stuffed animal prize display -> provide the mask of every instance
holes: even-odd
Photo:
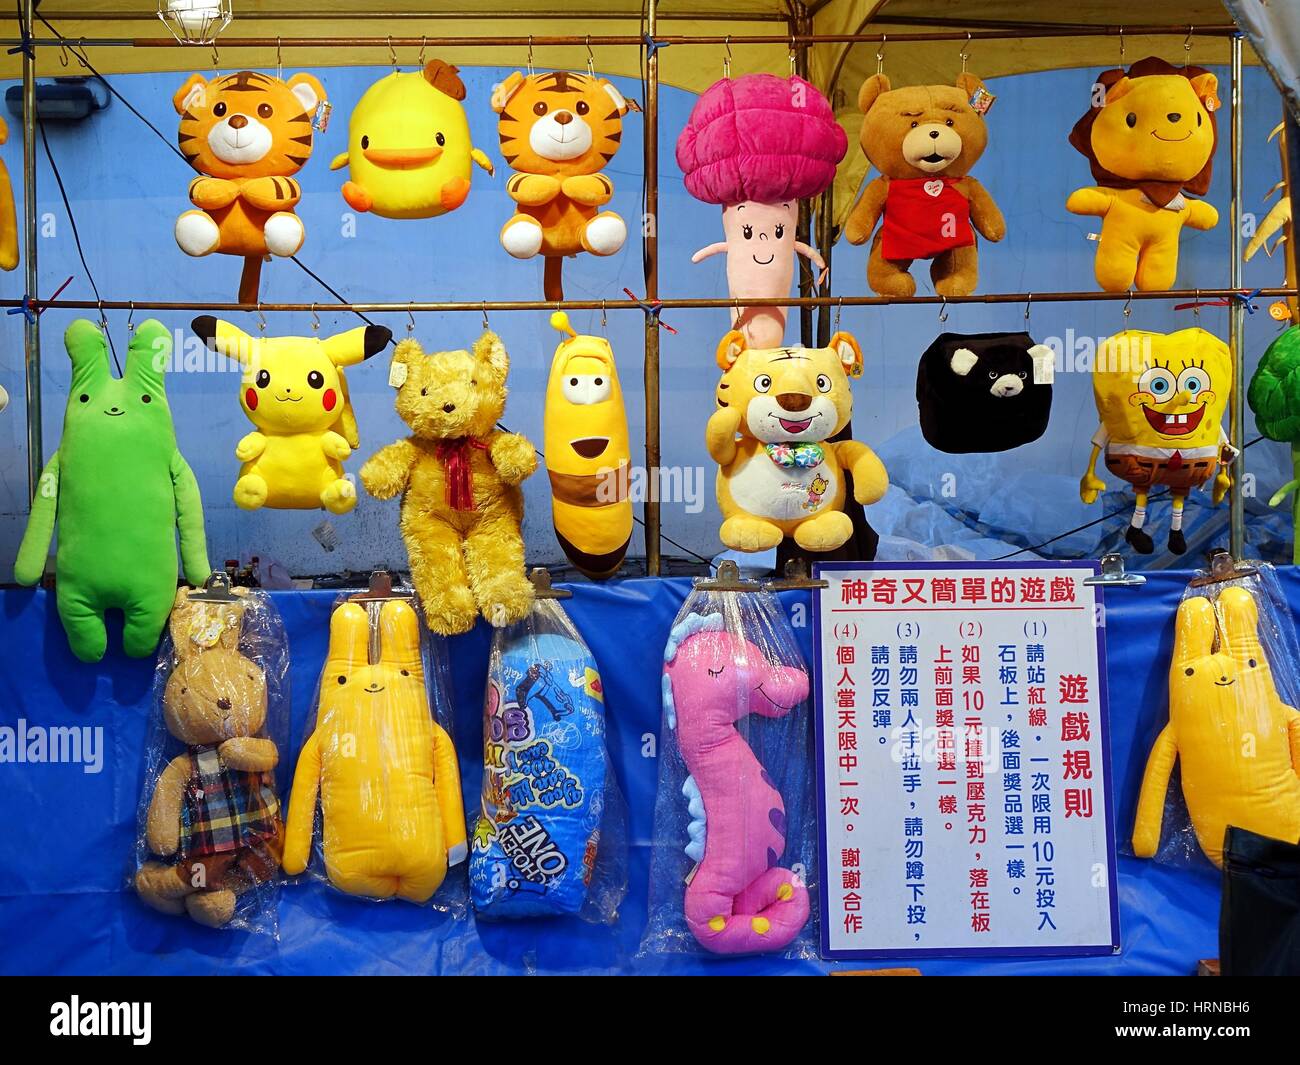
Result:
[[[352,209],[394,219],[421,219],[443,215],[462,205],[470,193],[473,163],[492,175],[494,166],[483,152],[471,144],[469,126],[463,104],[467,92],[456,67],[434,58],[418,72],[389,74],[368,89],[354,109],[349,121],[348,150],[333,158],[331,170],[349,167],[350,178],[342,187],[342,196]]]
[[[72,378],[60,445],[43,470],[14,568],[15,581],[30,586],[40,582],[57,521],[58,541],[55,563],[57,607],[73,654],[86,663],[101,660],[108,644],[104,612],[117,608],[124,614],[123,649],[132,658],[153,655],[172,607],[177,585],[177,535],[179,531],[181,568],[187,582],[200,585],[209,575],[202,506],[197,480],[178,449],[163,378],[172,348],[171,333],[157,320],[144,321],[132,336],[122,377],[111,376],[106,337],[97,324],[80,318],[66,329],[65,344],[72,363]]]
[[[824,276],[827,266],[819,251],[796,239],[799,200],[819,196],[834,181],[835,169],[846,153],[847,139],[826,99],[813,85],[799,77],[781,78],[768,74],[750,74],[737,79],[723,78],[699,96],[675,149],[687,190],[699,200],[721,206],[725,239],[696,251],[692,263],[725,253],[729,295],[733,298],[789,296],[797,256],[805,256]],[[776,348],[783,343],[786,319],[785,307],[741,307],[733,311],[733,328],[742,331],[750,347]]]
[[[909,270],[914,260],[932,259],[930,272],[936,294],[959,297],[975,292],[978,279],[977,233],[993,243],[1004,239],[1005,220],[989,192],[969,172],[985,151],[988,133],[984,117],[994,99],[977,76],[962,72],[953,86],[933,85],[893,89],[883,72],[870,76],[861,87],[857,103],[864,116],[860,137],[862,150],[880,176],[869,183],[845,223],[845,239],[858,246],[874,234],[867,269],[867,282],[880,296],[911,297],[917,286]]]
[[[1217,79],[1212,73],[1194,65],[1177,67],[1153,56],[1124,69],[1106,70],[1096,82],[1105,91],[1071,129],[1069,143],[1088,159],[1096,186],[1077,190],[1067,200],[1068,211],[1103,219],[1095,260],[1096,280],[1103,291],[1122,292],[1135,285],[1140,290],[1169,290],[1176,281],[1180,233],[1184,226],[1201,231],[1217,225],[1218,211],[1206,201],[1188,198],[1185,193],[1203,196],[1209,190],[1216,144]]]
[[[268,256],[295,256],[305,241],[305,228],[294,211],[303,194],[295,177],[313,153],[313,115],[326,98],[324,88],[312,74],[297,73],[286,82],[257,71],[241,71],[209,80],[196,72],[177,91],[172,102],[180,117],[178,141],[181,152],[200,176],[191,181],[188,194],[195,208],[180,215],[175,224],[175,240],[184,253],[198,257],[216,252],[245,258],[238,299],[245,304],[257,303],[262,259]]]

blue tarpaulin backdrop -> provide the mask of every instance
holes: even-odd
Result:
[[[121,658],[119,637],[110,637],[111,655],[96,667],[72,660],[47,592],[0,591],[0,725],[102,725],[106,750],[102,772],[87,775],[78,765],[0,765],[0,973],[575,973],[685,972],[820,973],[830,967],[814,961],[637,958],[645,907],[657,763],[645,754],[659,730],[661,657],[669,628],[690,587],[685,580],[632,580],[603,586],[575,585],[566,606],[601,667],[606,693],[611,753],[630,811],[630,887],[617,927],[596,928],[574,920],[484,926],[399,902],[377,904],[351,899],[313,885],[288,885],[280,895],[281,939],[215,931],[149,911],[124,887],[131,866],[154,662]],[[1122,953],[1107,958],[924,961],[924,973],[1188,974],[1200,958],[1217,957],[1218,875],[1206,861],[1193,868],[1173,868],[1119,856]],[[1127,839],[1145,754],[1166,716],[1166,680],[1175,608],[1189,573],[1153,573],[1145,588],[1113,590],[1105,595],[1117,839]],[[293,734],[283,779],[289,778],[323,660],[334,592],[274,593],[290,639]],[[481,703],[490,634],[483,625],[451,643],[455,722],[467,811],[477,809],[481,744]],[[812,658],[807,593],[784,593],[806,656]],[[1300,607],[1300,576],[1287,569],[1281,579],[1293,611]]]

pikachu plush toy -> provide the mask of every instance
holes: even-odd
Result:
[[[632,505],[629,495],[630,457],[626,411],[610,342],[601,337],[576,334],[563,311],[551,315],[551,325],[566,335],[555,351],[547,386],[544,420],[544,445],[552,495],[553,522],[557,539],[573,565],[592,579],[604,579],[616,573],[628,549],[633,524]]]
[[[1300,839],[1300,712],[1280,699],[1259,633],[1259,612],[1255,597],[1243,586],[1225,587],[1215,603],[1200,595],[1185,598],[1177,612],[1174,650],[1169,673],[1169,720],[1156,739],[1143,776],[1133,835],[1133,849],[1138,857],[1154,857],[1159,847],[1167,788],[1175,761],[1180,761],[1183,794],[1199,845],[1211,862],[1221,867],[1226,827],[1234,825],[1265,836],[1294,843]]]
[[[246,415],[256,428],[240,440],[235,455],[243,463],[232,496],[242,509],[313,509],[322,507],[335,514],[348,513],[357,503],[355,484],[344,476],[342,463],[359,444],[357,423],[351,406],[343,368],[360,362],[386,347],[392,331],[382,326],[364,326],[325,339],[292,337],[255,338],[209,315],[193,320],[192,330],[212,349],[238,362],[244,369],[240,401]]]
[[[331,615],[329,648],[322,677],[315,725],[298,758],[288,808],[283,866],[290,876],[304,872],[310,860],[318,798],[325,870],[330,882],[344,893],[380,899],[396,897],[420,904],[429,901],[443,881],[448,868],[467,857],[466,827],[456,754],[450,737],[431,715],[422,662],[420,625],[414,609],[404,600],[392,599],[378,607],[379,660],[370,661],[370,618],[366,606],[346,601]]]

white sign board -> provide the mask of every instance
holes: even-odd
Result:
[[[1108,739],[1103,615],[1098,590],[1083,581],[1095,571],[1093,563],[854,563],[822,563],[815,570],[830,586],[815,592],[816,722],[820,811],[822,950],[824,957],[919,957],[939,955],[1056,955],[1112,953],[1120,944],[1108,772]]]

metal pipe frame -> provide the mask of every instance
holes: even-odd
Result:
[[[645,299],[651,306],[658,298],[658,49],[654,43],[656,39],[658,0],[645,0],[645,22],[646,74],[643,107],[643,146],[644,216],[642,220]],[[660,324],[658,314],[645,314],[643,374],[645,409],[645,465],[648,489],[644,505],[644,530],[647,576],[660,576],[661,503],[659,496],[661,450],[660,441]]]
[[[34,50],[23,50],[22,94],[23,104],[24,241],[23,246],[25,291],[32,300],[38,291],[38,214],[36,198],[36,113],[35,96],[36,62]],[[28,307],[24,317],[24,342],[28,491],[29,500],[35,498],[44,461],[40,341],[38,315]],[[36,0],[23,0],[24,25],[30,30],[33,24]]]
[[[1229,342],[1232,370],[1232,390],[1230,406],[1229,444],[1238,451],[1233,472],[1229,517],[1229,549],[1234,560],[1243,558],[1245,543],[1245,460],[1244,449],[1245,405],[1244,342],[1245,308],[1241,300],[1233,300],[1229,315]],[[1231,41],[1231,116],[1230,139],[1231,171],[1230,230],[1230,286],[1240,289],[1243,273],[1243,251],[1242,228],[1244,207],[1243,188],[1243,44],[1241,34],[1236,34]]]

